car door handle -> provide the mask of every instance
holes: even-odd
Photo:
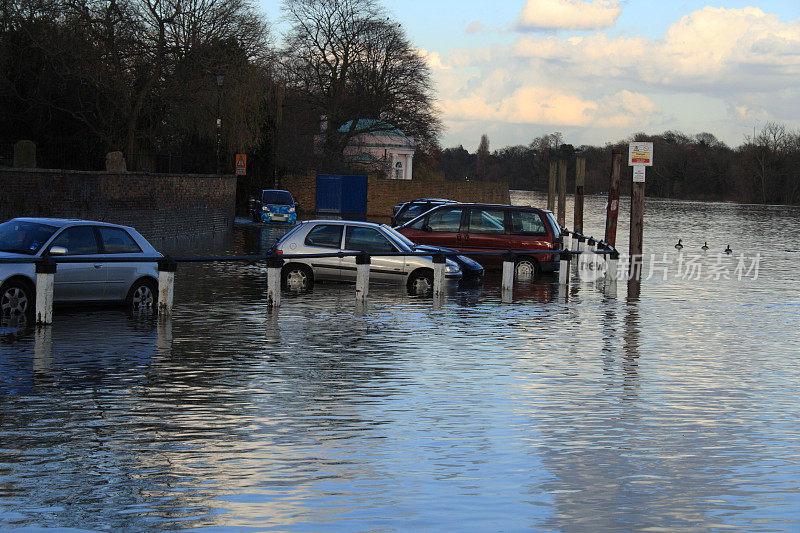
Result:
[[[93,265],[95,269],[97,269],[102,268],[103,265],[101,264],[95,264]]]

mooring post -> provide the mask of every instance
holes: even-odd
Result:
[[[593,237],[589,237],[587,241],[587,249],[589,252],[593,252],[596,250],[596,246],[597,242]]]
[[[371,257],[365,252],[360,252],[356,257],[357,272],[356,285],[356,298],[359,300],[365,300],[368,294],[369,288],[369,280]]]
[[[54,278],[57,268],[57,264],[49,258],[45,258],[43,261],[37,262],[35,267],[36,279],[36,323],[42,325],[47,325],[52,324],[53,296],[54,286]]]
[[[564,228],[561,233],[562,241],[562,249],[570,250],[572,246],[572,240],[570,231]]]
[[[440,298],[444,293],[444,287],[445,273],[446,259],[445,255],[441,253],[437,253],[432,257],[434,265],[433,290],[433,298]]]
[[[171,257],[166,256],[158,261],[158,307],[157,311],[159,318],[166,318],[172,315],[174,297],[174,281],[177,264]]]
[[[585,157],[576,157],[576,164],[575,187],[574,207],[573,226],[573,231],[581,233],[583,232],[584,193],[585,177]]]
[[[604,240],[613,247],[616,247],[616,240],[617,224],[619,208],[619,201],[621,174],[621,169],[623,154],[622,150],[618,149],[614,149],[612,153],[612,165],[610,179],[610,186],[607,205],[607,210],[605,234]]]
[[[516,257],[514,253],[509,251],[503,255],[502,279],[501,290],[501,299],[503,303],[511,303],[513,300],[513,289],[515,273],[515,263]]]
[[[555,208],[557,169],[557,161],[551,161],[549,168],[548,196],[547,205],[547,210],[555,213]]]
[[[577,251],[584,251],[586,238],[584,235],[580,234],[577,239],[578,243],[577,244]]]
[[[643,244],[643,220],[644,214],[645,182],[632,182],[631,210],[630,219],[630,238],[629,242],[630,272],[631,277],[635,277],[637,281],[641,281]]]
[[[274,255],[270,255],[267,259],[267,303],[269,307],[276,308],[280,306],[281,300],[281,270],[285,261],[280,256]]]
[[[566,224],[566,185],[567,163],[566,159],[560,159],[558,165],[559,169],[558,186],[558,205],[557,222],[563,228]]]
[[[559,253],[559,284],[565,286],[569,285],[570,271],[569,273],[570,265],[570,260],[572,253],[566,250]]]

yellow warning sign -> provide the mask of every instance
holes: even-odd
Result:
[[[246,175],[246,161],[247,157],[246,154],[236,154],[235,175]]]

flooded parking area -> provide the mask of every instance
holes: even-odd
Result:
[[[318,284],[310,294],[284,294],[278,310],[267,307],[264,265],[235,263],[180,264],[176,276],[174,314],[164,322],[114,309],[56,309],[50,328],[3,327],[0,337],[0,529],[280,531],[495,531],[504,530],[569,531],[697,530],[796,531],[800,525],[800,417],[796,386],[800,372],[800,283],[794,280],[799,253],[789,244],[800,219],[799,209],[657,201],[647,203],[645,278],[639,298],[628,298],[624,283],[611,295],[588,283],[573,283],[564,298],[554,278],[516,285],[513,304],[502,304],[499,273],[491,273],[482,285],[449,292],[438,309],[429,298],[409,297],[402,287],[373,285],[365,305],[357,304],[353,285]],[[226,253],[265,251],[278,229],[238,230]],[[587,200],[587,227],[601,235],[603,198]],[[713,251],[730,238],[735,255],[721,258]],[[716,247],[710,254],[699,250],[704,240]],[[686,275],[687,261],[700,266]],[[679,237],[688,248],[673,249]]]

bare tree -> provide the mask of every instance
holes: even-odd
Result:
[[[286,15],[292,26],[288,36],[285,56],[291,83],[294,89],[307,95],[309,104],[315,107],[326,123],[325,152],[328,157],[340,156],[351,137],[364,131],[361,126],[377,131],[391,124],[427,143],[434,144],[441,126],[433,107],[433,95],[430,72],[424,59],[411,45],[400,26],[390,20],[372,0],[285,0]],[[351,127],[345,131],[339,132],[340,127],[349,122]],[[359,122],[360,117],[374,120]]]

